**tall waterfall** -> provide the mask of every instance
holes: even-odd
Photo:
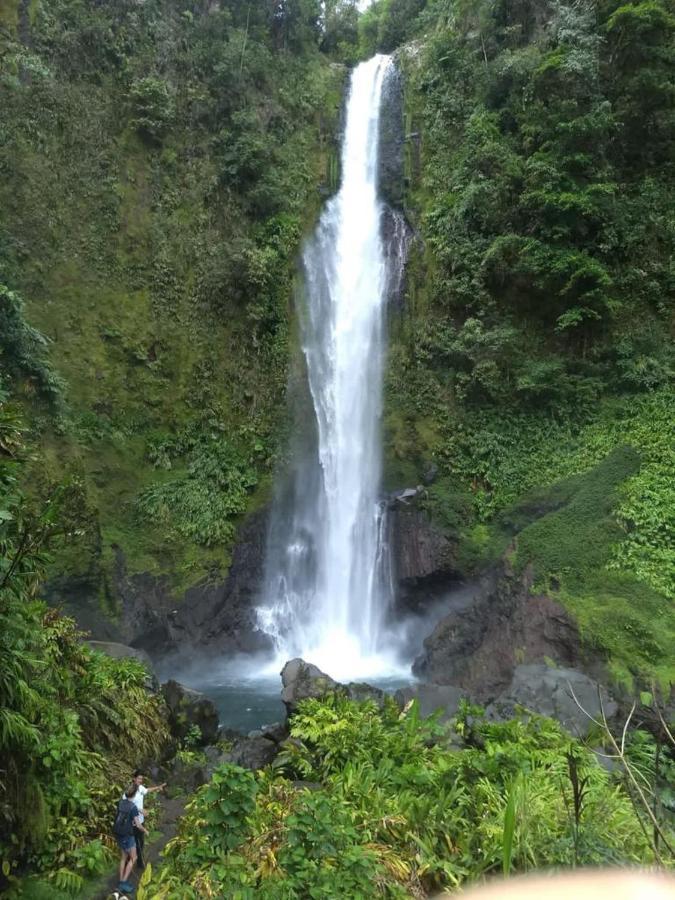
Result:
[[[299,454],[286,502],[278,504],[269,540],[265,596],[258,612],[261,628],[274,638],[281,660],[300,655],[337,677],[366,676],[386,670],[382,644],[384,620],[393,594],[386,536],[386,514],[379,498],[381,467],[380,421],[384,352],[383,324],[388,274],[382,235],[383,205],[378,196],[378,134],[383,82],[392,60],[380,54],[355,68],[351,77],[342,150],[342,182],[338,193],[327,203],[314,234],[303,250],[304,295],[299,302],[302,344],[313,413],[313,449],[308,459]]]

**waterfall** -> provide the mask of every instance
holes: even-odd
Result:
[[[378,195],[378,137],[382,86],[392,60],[380,54],[356,67],[351,76],[342,149],[342,180],[338,193],[327,203],[313,236],[306,243],[302,254],[304,291],[299,299],[302,346],[314,420],[311,426],[313,450],[297,454],[286,503],[278,502],[270,532],[265,590],[258,612],[260,627],[274,638],[280,660],[300,655],[339,678],[377,674],[387,669],[384,634],[386,616],[393,594],[391,570],[386,534],[386,508],[380,500],[381,452],[380,422],[384,357],[384,313],[388,288],[401,277],[385,251],[382,234],[383,204]]]

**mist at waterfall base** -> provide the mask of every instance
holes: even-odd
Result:
[[[221,723],[225,727],[245,733],[285,719],[285,709],[281,699],[280,671],[286,660],[270,659],[269,654],[243,654],[226,659],[219,657],[184,659],[179,663],[174,659],[158,665],[155,670],[161,682],[171,677],[191,688],[207,695],[216,705]],[[424,638],[432,631],[436,623],[451,611],[468,607],[483,589],[479,581],[456,586],[416,614],[411,613],[399,619],[396,624],[396,645],[399,649],[399,668],[387,674],[379,673],[364,679],[374,686],[391,693],[416,682],[411,673],[410,664],[422,651]],[[341,678],[326,668],[326,673],[341,681],[359,680],[358,676]]]
[[[160,681],[172,678],[208,696],[216,705],[222,726],[245,733],[284,720],[286,713],[281,698],[281,687],[280,671],[286,661],[262,653],[256,655],[242,654],[226,659],[214,657],[184,660],[179,664],[174,660],[155,668]],[[434,625],[449,609],[455,597],[467,592],[463,589],[448,595],[421,615],[406,617],[396,625],[396,644],[400,651],[396,667],[375,673],[371,676],[341,675],[327,667],[323,670],[337,681],[366,680],[370,684],[390,693],[416,682],[409,665],[422,649],[422,640],[430,632]],[[315,661],[309,655],[304,658],[309,662]]]

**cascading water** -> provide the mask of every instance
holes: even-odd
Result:
[[[305,295],[301,307],[301,332],[309,389],[315,417],[314,450],[310,459],[298,459],[286,508],[278,508],[272,525],[268,550],[265,596],[258,613],[261,629],[274,637],[280,661],[299,655],[338,678],[382,674],[391,669],[382,646],[385,617],[392,598],[392,582],[386,534],[386,510],[379,500],[381,457],[379,426],[384,354],[383,319],[388,284],[392,281],[382,240],[383,205],[378,196],[378,134],[383,82],[392,60],[379,54],[352,71],[342,151],[342,181],[338,194],[327,203],[314,236],[306,243],[303,254]]]

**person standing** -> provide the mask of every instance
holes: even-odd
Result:
[[[147,833],[141,820],[136,803],[137,795],[137,786],[132,783],[118,804],[113,829],[113,833],[121,853],[119,868],[119,891],[127,894],[133,892],[133,886],[129,881],[130,876],[137,859],[137,847],[135,837],[136,831],[143,834]]]
[[[135,790],[133,801],[137,809],[141,827],[134,826],[134,835],[136,844],[138,868],[141,870],[145,867],[144,855],[144,847],[145,835],[148,833],[143,824],[145,819],[144,814],[144,799],[146,794],[154,792],[161,791],[166,787],[166,783],[149,787],[144,786],[145,775],[142,769],[136,769],[133,774],[133,783]],[[129,799],[126,793],[122,799]]]

